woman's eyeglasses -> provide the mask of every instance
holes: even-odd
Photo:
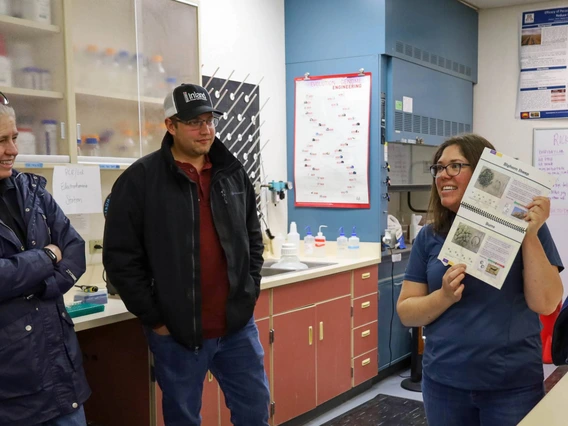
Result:
[[[431,165],[429,169],[432,176],[435,178],[442,173],[445,169],[448,176],[456,176],[460,174],[462,167],[466,166],[470,166],[470,164],[464,163],[451,163],[445,166],[437,164]]]
[[[5,105],[9,105],[9,101],[7,97],[1,92],[0,93],[0,104]]]

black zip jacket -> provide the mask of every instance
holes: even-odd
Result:
[[[171,153],[172,135],[166,133],[160,150],[141,158],[125,170],[113,186],[104,232],[103,261],[108,280],[114,285],[129,311],[141,319],[143,324],[150,327],[165,324],[176,341],[190,349],[197,349],[202,343],[201,306],[201,275],[209,272],[200,270],[198,188],[176,164]],[[239,330],[251,319],[260,290],[260,272],[263,262],[263,241],[257,214],[254,189],[242,165],[216,137],[209,153],[212,169],[210,202],[214,224],[227,260],[230,288],[226,309],[228,334]]]

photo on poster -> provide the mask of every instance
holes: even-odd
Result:
[[[486,166],[483,166],[482,170],[477,179],[474,186],[478,189],[498,198],[501,198],[509,181],[510,177]]]
[[[452,239],[452,243],[453,243],[472,252],[477,254],[485,236],[485,233],[480,231],[480,230],[467,225],[463,223],[459,223],[455,233]]]

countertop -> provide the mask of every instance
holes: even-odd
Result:
[[[568,374],[561,379],[524,419],[520,422],[518,426],[566,426],[568,423],[568,416],[566,410],[566,402],[568,399]]]
[[[334,274],[380,263],[381,256],[379,243],[361,243],[361,249],[358,257],[353,259],[339,259],[334,255],[323,257],[304,257],[300,255],[300,260],[315,262],[325,262],[331,264],[306,270],[289,272],[269,277],[263,277],[261,283],[261,291],[289,284]],[[116,296],[110,296],[103,312],[73,318],[76,332],[135,318],[135,316],[128,311],[120,298]],[[105,287],[105,283],[95,280],[86,281],[82,279],[81,284],[97,285],[100,289]],[[65,302],[69,304],[73,299],[73,295],[81,290],[71,290],[65,296]],[[329,243],[329,253],[335,254],[335,243]],[[90,275],[101,276],[97,270],[94,274],[91,270]],[[268,257],[265,260],[275,260]]]

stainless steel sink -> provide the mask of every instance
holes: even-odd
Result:
[[[261,277],[267,277],[281,274],[286,273],[296,272],[296,271],[284,269],[274,268],[270,267],[278,261],[275,260],[266,260],[261,270]],[[307,265],[309,269],[327,266],[336,264],[333,262],[320,262],[304,261],[300,261]]]

